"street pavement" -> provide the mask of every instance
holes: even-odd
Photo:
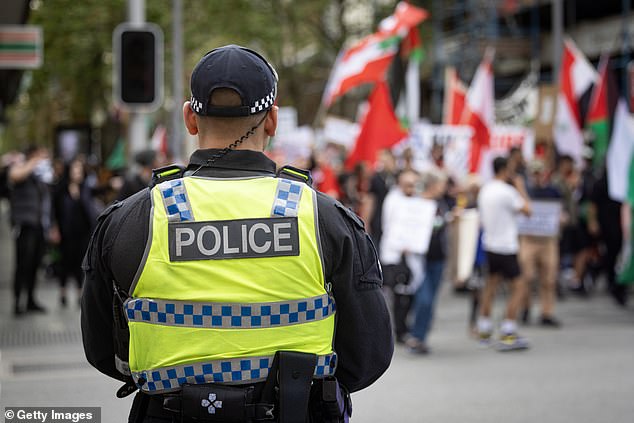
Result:
[[[564,325],[562,329],[545,329],[534,324],[522,328],[522,333],[531,340],[532,347],[529,351],[502,353],[480,346],[468,335],[467,324],[469,298],[455,294],[445,285],[437,306],[436,320],[429,341],[433,353],[426,356],[413,355],[397,344],[392,365],[383,377],[370,387],[353,395],[355,422],[412,422],[475,423],[479,422],[630,423],[634,422],[634,308],[617,308],[601,290],[588,299],[570,296],[558,304],[558,314]],[[38,297],[48,310],[46,314],[12,317],[11,288],[13,252],[5,205],[0,205],[0,406],[97,406],[102,408],[102,422],[125,422],[132,398],[121,400],[114,397],[120,383],[100,374],[86,362],[82,349],[77,300],[73,296],[67,309],[60,308],[56,282],[42,275]],[[500,294],[495,316],[501,316],[504,293]],[[533,309],[533,316],[538,314],[537,303]]]

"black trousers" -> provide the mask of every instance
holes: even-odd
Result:
[[[43,230],[41,226],[23,225],[19,225],[14,228],[17,232],[15,254],[16,260],[14,280],[14,294],[16,305],[19,304],[23,291],[26,291],[28,304],[34,304],[34,294],[37,272],[40,266],[43,256],[45,248],[45,242]]]
[[[413,301],[414,295],[406,295],[394,293],[393,296],[393,307],[395,330],[397,338],[401,339],[410,332],[407,324],[407,320]]]

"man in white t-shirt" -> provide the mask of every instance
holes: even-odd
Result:
[[[529,199],[524,186],[523,180],[519,177],[512,178],[506,158],[498,157],[493,162],[495,178],[484,185],[478,196],[478,205],[483,231],[483,244],[487,257],[488,273],[481,299],[481,310],[478,322],[478,331],[481,342],[490,343],[493,330],[493,325],[490,317],[497,287],[501,279],[507,279],[512,285],[512,293],[507,303],[506,314],[500,328],[501,334],[498,349],[502,351],[528,348],[528,341],[518,335],[516,320],[524,298],[526,287],[522,280],[517,256],[519,248],[518,231],[516,218],[518,213],[529,215],[531,211]]]

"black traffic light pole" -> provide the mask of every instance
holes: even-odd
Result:
[[[131,166],[134,162],[134,158],[135,154],[147,148],[148,144],[148,129],[145,124],[145,119],[143,114],[137,110],[130,113],[130,119],[128,129],[128,165]],[[128,21],[133,26],[142,27],[145,22],[145,0],[128,0]]]
[[[128,0],[128,21],[117,26],[113,34],[113,47],[115,55],[115,65],[113,74],[114,101],[122,107],[130,112],[130,119],[128,129],[128,153],[129,165],[133,164],[132,158],[140,151],[148,148],[148,128],[146,127],[144,114],[155,111],[161,106],[163,99],[163,37],[161,29],[155,24],[145,22],[145,0]]]

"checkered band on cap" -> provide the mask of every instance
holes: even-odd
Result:
[[[191,108],[197,113],[201,113],[203,109],[203,104],[199,101],[192,95],[191,97],[190,104]]]
[[[263,111],[267,110],[273,106],[275,100],[276,94],[276,87],[274,86],[271,92],[267,96],[262,99],[256,101],[250,110],[252,114],[256,114]]]
[[[301,199],[304,184],[302,183],[282,178],[279,179],[273,207],[271,215],[274,217],[296,217],[298,214],[299,203]]]
[[[243,304],[229,303],[207,303],[138,298],[128,299],[124,304],[127,318],[129,322],[142,322],[160,325],[201,328],[232,329],[240,329],[263,328],[287,326],[322,320],[335,313],[335,301],[327,294],[319,296],[297,300],[277,302]]]
[[[141,391],[149,393],[164,393],[179,390],[183,384],[199,384],[212,383],[239,384],[260,382],[266,379],[273,361],[274,356],[264,356],[262,357],[252,357],[216,360],[208,362],[195,363],[147,370],[138,372],[132,372],[133,379]],[[319,356],[313,375],[317,380],[335,374],[338,356],[334,353]]]
[[[194,221],[191,205],[188,198],[183,180],[182,178],[163,182],[157,186],[161,193],[167,216],[169,222],[173,222]]]

